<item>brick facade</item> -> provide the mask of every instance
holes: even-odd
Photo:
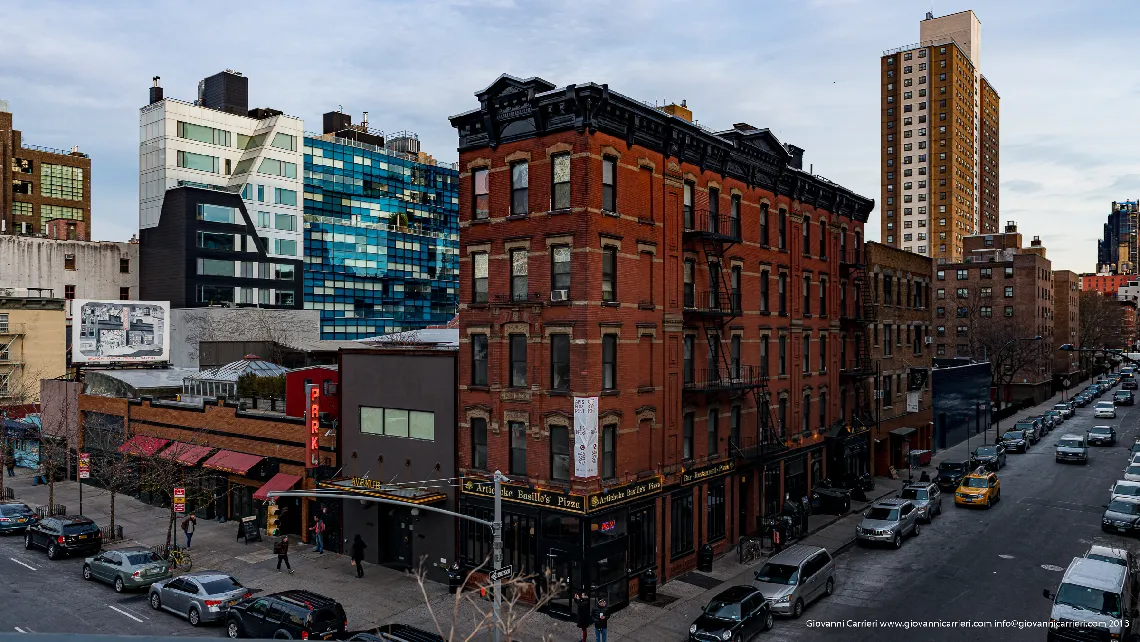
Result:
[[[1054,332],[1052,346],[1054,350],[1053,374],[1055,378],[1079,374],[1080,368],[1079,353],[1070,351],[1059,351],[1060,346],[1064,344],[1079,345],[1080,323],[1079,309],[1080,289],[1079,278],[1074,272],[1066,270],[1053,271]],[[1071,383],[1075,384],[1079,377],[1071,376]]]
[[[21,131],[14,129],[12,113],[0,109],[0,170],[6,178],[4,190],[0,190],[0,234],[16,234],[43,235],[62,240],[90,240],[91,191],[92,187],[91,160],[87,155],[76,151],[69,152],[24,144]],[[56,193],[49,189],[45,190],[42,180],[45,165],[75,168],[82,172],[82,194]],[[79,218],[66,218],[72,209],[79,210]]]
[[[520,136],[499,145],[460,145],[460,473],[475,476],[499,469],[521,484],[584,496],[661,475],[664,489],[651,499],[655,524],[653,565],[664,580],[696,567],[696,551],[708,542],[718,554],[731,549],[738,536],[758,532],[758,517],[779,506],[785,493],[797,499],[827,473],[825,439],[829,427],[842,421],[841,398],[840,357],[850,339],[840,325],[840,304],[854,305],[854,288],[841,276],[840,253],[858,256],[867,211],[836,216],[818,201],[740,180],[738,171],[717,172],[683,152],[673,154],[594,125]],[[572,454],[575,397],[599,397],[599,477],[578,478],[554,479],[553,435],[567,429]],[[766,131],[739,124],[733,131],[707,138],[714,154],[734,136],[789,164],[789,153]],[[539,102],[532,92],[540,80],[519,81],[505,77],[479,95],[485,108],[503,86],[523,104]],[[569,207],[554,210],[552,157],[569,153]],[[569,385],[554,388],[551,335],[569,335]],[[552,296],[552,251],[569,247],[570,277],[566,300]],[[528,163],[526,208],[512,207],[512,163]],[[511,468],[511,422],[525,425],[525,471]],[[486,465],[473,465],[472,425],[486,421]],[[687,121],[640,106],[679,136],[699,131]],[[487,342],[486,381],[474,378],[474,337]],[[488,171],[486,216],[476,216],[476,171]],[[486,301],[475,297],[474,266],[487,256]],[[607,204],[603,190],[604,163],[612,163],[616,196]],[[613,470],[606,470],[606,427],[616,427]],[[526,273],[525,293],[512,296],[512,252],[517,252],[514,274]],[[482,126],[463,115],[452,118],[464,139]],[[511,337],[527,354],[512,382]],[[613,340],[616,359],[610,386],[603,343]],[[607,255],[615,261],[613,286],[604,285]],[[692,499],[692,518],[671,511]],[[785,171],[806,181],[814,180],[789,165]],[[778,348],[786,341],[783,369]],[[513,91],[529,82],[530,94]],[[513,126],[495,124],[504,133]]]

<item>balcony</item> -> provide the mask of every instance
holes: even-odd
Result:
[[[843,365],[848,366],[840,369],[840,376],[851,378],[864,378],[875,374],[873,365],[870,359],[856,359],[853,363]]]
[[[691,289],[686,289],[683,296],[683,308],[685,313],[719,317],[740,315],[742,310],[741,301],[741,294],[737,292],[727,292],[718,290],[698,291]]]
[[[737,365],[698,370],[689,375],[683,385],[683,392],[708,393],[749,390],[762,385],[763,379],[759,366]]]
[[[839,261],[841,270],[848,270],[865,268],[865,263],[866,259],[865,250],[859,252],[853,248],[847,248],[839,250]]]
[[[705,210],[698,210],[694,212],[687,212],[684,217],[684,239],[700,239],[732,243],[736,243],[742,240],[739,219],[722,213],[716,213]]]

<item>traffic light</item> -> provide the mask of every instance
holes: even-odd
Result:
[[[267,535],[275,536],[279,533],[278,512],[278,505],[274,502],[269,502],[267,506],[266,531]]]

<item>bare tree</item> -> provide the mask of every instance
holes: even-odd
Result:
[[[452,599],[450,614],[438,613],[429,596],[426,585],[427,568],[422,560],[414,573],[429,615],[437,634],[447,642],[468,642],[497,629],[504,642],[519,640],[527,622],[559,592],[565,588],[564,579],[549,583],[549,577],[543,577],[546,590],[539,593],[534,590],[539,576],[516,576],[500,581],[502,599],[498,617],[494,613],[494,585],[486,579],[484,565],[471,570],[466,575],[462,585],[466,590],[458,590]],[[538,639],[544,642],[551,642],[554,638],[552,633],[543,632]],[[463,624],[465,619],[470,631],[460,630]]]
[[[126,441],[126,433],[122,418],[116,425],[107,425],[100,420],[94,421],[89,418],[83,424],[83,449],[91,456],[91,473],[95,483],[106,490],[110,497],[110,533],[116,533],[116,499],[118,495],[131,493],[138,489],[138,466],[135,460],[119,452]]]
[[[1114,299],[1095,291],[1082,291],[1079,298],[1079,310],[1080,314],[1078,340],[1081,348],[1086,349],[1123,347],[1120,332],[1123,319],[1123,311],[1122,304]],[[1081,370],[1089,370],[1095,359],[1090,352],[1081,352]]]
[[[61,468],[69,476],[71,453],[77,448],[80,441],[78,409],[79,382],[63,380],[46,380],[41,383],[41,398],[43,410],[41,417],[41,439],[39,449],[39,464],[43,471],[49,487],[48,510],[55,510],[55,485]]]
[[[1037,379],[1042,373],[1042,367],[1047,372],[1051,363],[1050,359],[1051,343],[1047,338],[1037,341],[1022,341],[1039,335],[1034,320],[1013,316],[1005,316],[1004,312],[994,317],[995,300],[991,297],[972,296],[953,299],[954,315],[952,322],[960,345],[966,345],[969,355],[959,355],[987,361],[991,364],[991,383],[998,391],[998,400],[1003,385],[1008,387],[1019,377]]]
[[[197,467],[188,466],[179,459],[190,454],[191,450],[207,445],[206,435],[199,431],[188,436],[183,434],[171,445],[155,453],[138,453],[138,479],[139,489],[159,498],[161,502],[168,506],[168,517],[166,541],[167,545],[171,545],[174,525],[177,518],[173,496],[174,487],[185,488],[187,510],[195,509],[210,505],[215,499],[213,491],[206,483],[213,479],[213,472]]]

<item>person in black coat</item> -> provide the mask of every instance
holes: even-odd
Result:
[[[596,642],[607,642],[608,614],[606,599],[598,599],[597,606],[593,613],[593,618],[595,629]]]
[[[363,578],[363,568],[362,564],[364,556],[364,551],[367,547],[367,546],[359,534],[354,536],[354,540],[351,547],[351,558],[357,570],[357,578]]]

